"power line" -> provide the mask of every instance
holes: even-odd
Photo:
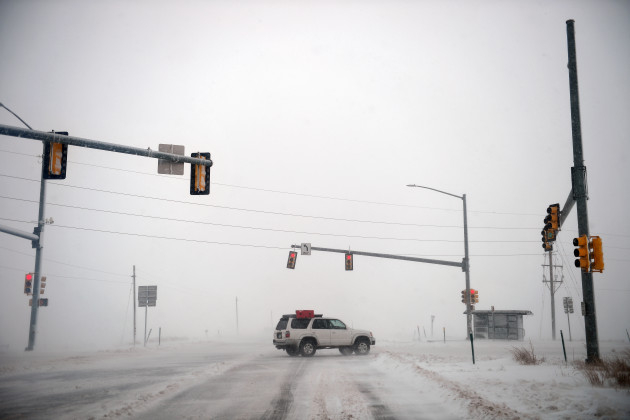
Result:
[[[90,278],[81,276],[80,277],[74,276],[70,276],[55,274],[54,273],[50,274],[46,273],[46,276],[52,278],[56,279],[61,278],[78,280],[85,281],[93,281],[111,283],[122,284],[129,285],[129,282],[126,282],[110,280]],[[0,268],[2,268],[15,271],[24,272],[24,273],[29,272],[29,269],[25,269],[6,266],[0,264]]]
[[[411,208],[456,212],[461,212],[461,209],[432,207],[384,202],[366,200],[352,199],[331,196],[319,195],[286,191],[253,187],[224,183],[212,182],[212,185],[256,191],[304,197],[339,201],[388,206],[392,207]],[[119,168],[115,168],[96,164],[71,161],[71,163],[93,167],[142,175],[160,177],[185,182],[190,182],[186,179],[182,178],[173,178],[172,176]],[[540,216],[539,214],[507,212],[473,210],[469,210],[469,213],[489,214],[498,215],[533,216]],[[5,152],[28,156],[33,156],[33,155],[8,151],[4,150],[0,151]]]
[[[115,273],[88,267],[71,264],[48,258],[44,258],[43,261],[51,262],[76,268],[88,270],[116,276],[129,277],[129,275],[125,274]],[[24,252],[14,250],[6,247],[0,246],[0,249],[3,249],[7,251],[27,256],[33,257],[35,255]],[[0,220],[5,220],[4,218]]]
[[[287,246],[275,246],[251,244],[235,243],[201,240],[186,238],[181,238],[135,233],[114,231],[101,229],[87,228],[54,224],[49,227],[56,228],[89,231],[101,233],[115,234],[129,236],[157,239],[171,240],[187,242],[212,244],[234,246],[258,248],[287,250]],[[531,254],[521,253],[519,254],[482,254],[470,255],[476,257],[504,257],[527,256],[537,256],[540,254]],[[405,255],[413,256],[417,255],[431,257],[461,257],[461,254],[438,254],[434,255],[418,254],[402,254]]]
[[[312,235],[340,237],[368,239],[406,241],[425,242],[463,243],[463,240],[433,239],[402,238],[394,237],[385,237],[327,233],[266,228],[251,226],[236,225],[185,219],[173,218],[140,214],[135,213],[123,212],[62,204],[48,202],[49,205],[82,210],[98,212],[158,220],[207,225],[243,229],[267,231],[283,233],[288,233]],[[473,240],[469,242],[482,243],[512,243],[539,242],[534,240]],[[0,198],[9,199],[19,201],[36,203],[38,201],[0,195]]]
[[[454,225],[445,225],[425,224],[394,222],[366,220],[357,219],[337,218],[321,216],[299,214],[278,212],[214,205],[212,204],[191,202],[158,197],[148,196],[86,187],[76,186],[63,183],[48,182],[52,185],[86,190],[137,198],[182,204],[231,210],[264,214],[285,216],[315,219],[337,221],[376,224],[404,226],[427,227],[453,228],[462,229],[462,226]],[[473,227],[468,229],[483,229],[506,230],[537,230],[540,228],[528,227],[507,227],[487,226]],[[0,176],[36,182],[40,180],[17,177],[4,174],[0,174]]]

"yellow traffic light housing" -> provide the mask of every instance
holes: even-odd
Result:
[[[559,231],[559,204],[551,204],[547,209],[547,213],[549,214],[548,219],[547,225],[550,229],[554,231],[554,237],[556,231]]]
[[[578,238],[573,238],[573,245],[579,247],[574,250],[574,256],[579,258],[575,260],[575,266],[581,268],[583,272],[588,272],[590,268],[590,258],[589,241],[587,235],[583,235]]]
[[[54,142],[44,142],[44,152],[42,158],[42,177],[45,179],[65,179],[66,177],[67,158],[68,150],[68,145]],[[68,132],[52,132],[55,134],[68,136]]]
[[[597,236],[591,236],[592,256],[592,263],[591,268],[593,272],[603,272],[604,266],[602,243],[601,237]]]
[[[40,294],[44,294],[46,286],[46,280],[47,280],[46,276],[42,276],[40,279]]]
[[[190,195],[209,195],[210,191],[210,166],[191,164]],[[210,153],[193,153],[190,157],[206,160],[210,160]]]

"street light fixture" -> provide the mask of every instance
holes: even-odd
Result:
[[[424,186],[420,186],[415,184],[408,184],[407,187],[414,187],[426,189],[438,192],[447,195],[461,199],[463,202],[464,234],[465,255],[463,262],[463,271],[465,272],[466,292],[466,296],[467,332],[467,337],[469,337],[472,332],[471,311],[470,277],[469,268],[468,238],[467,216],[466,193],[460,196],[436,189]]]

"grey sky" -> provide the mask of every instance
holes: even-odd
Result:
[[[130,274],[135,263],[139,285],[158,284],[158,307],[150,309],[149,326],[171,336],[235,334],[234,299],[239,298],[241,333],[267,333],[280,313],[312,308],[388,337],[410,337],[417,326],[429,328],[431,314],[452,338],[465,335],[464,306],[459,301],[465,275],[457,268],[357,257],[354,272],[344,272],[342,255],[322,253],[298,257],[295,271],[284,268],[291,243],[309,242],[316,246],[461,260],[463,253],[461,200],[404,186],[413,182],[468,197],[472,288],[480,289],[480,309],[530,309],[536,314],[525,321],[528,336],[550,338],[549,292],[542,282],[540,232],[548,203],[564,202],[570,189],[572,157],[565,20],[575,19],[583,137],[589,185],[591,234],[604,237],[606,272],[594,275],[600,339],[622,338],[630,315],[627,265],[630,224],[627,218],[630,115],[630,4],[621,1],[495,2],[375,2],[156,2],[0,1],[0,100],[38,130],[65,130],[77,136],[156,150],[159,143],[184,144],[187,152],[212,152],[211,196],[188,196],[189,166],[183,177],[156,176],[156,160],[71,147],[67,179],[49,183],[47,215],[56,221],[46,229],[44,271],[50,305],[40,312],[38,346],[66,343],[113,345],[130,340]],[[41,143],[2,136],[0,147],[0,223],[30,232],[37,217],[39,182]],[[27,240],[0,235],[0,344],[19,348],[27,342],[29,308],[22,292],[23,274],[34,269],[34,253]],[[565,283],[556,294],[558,329],[567,329],[560,298],[572,295],[579,309],[581,286],[571,251],[577,225],[574,211],[559,237]],[[571,317],[573,336],[584,336],[582,317],[576,314]],[[21,126],[12,115],[0,109],[0,123]],[[197,221],[158,220],[147,216]]]

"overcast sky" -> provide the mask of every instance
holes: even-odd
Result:
[[[55,221],[45,229],[43,270],[49,307],[40,310],[36,348],[127,345],[132,339],[131,273],[135,264],[138,285],[158,285],[157,307],[149,309],[148,327],[168,337],[210,338],[237,334],[235,301],[238,296],[238,334],[269,337],[279,315],[303,308],[341,318],[353,326],[371,329],[377,338],[411,338],[418,327],[430,337],[431,315],[435,315],[435,335],[463,339],[466,324],[459,292],[466,286],[464,274],[459,268],[356,256],[353,272],[345,272],[342,254],[320,252],[298,257],[295,271],[285,268],[290,245],[309,241],[311,246],[426,257],[460,262],[464,253],[462,199],[407,186],[412,182],[467,197],[471,264],[471,287],[479,290],[479,309],[524,309],[535,313],[525,319],[526,337],[551,339],[550,292],[543,282],[541,231],[548,204],[565,202],[571,188],[570,169],[573,165],[565,20],[575,20],[584,153],[588,174],[590,232],[603,238],[606,270],[594,276],[599,339],[624,339],[630,318],[628,274],[630,227],[628,218],[630,143],[630,4],[626,1],[239,1],[161,2],[1,1],[0,6],[0,101],[39,131],[67,131],[74,136],[156,150],[160,143],[185,145],[186,154],[200,151],[212,153],[211,195],[189,196],[189,164],[183,176],[157,176],[157,160],[70,146],[66,180],[48,181],[46,215]],[[0,224],[32,232],[38,212],[41,142],[0,135]],[[30,312],[23,290],[24,273],[34,270],[34,251],[27,240],[0,233],[0,347],[21,350],[27,343]],[[575,207],[558,238],[555,259],[565,266],[556,273],[563,281],[556,294],[557,328],[568,331],[561,297],[572,296],[577,313],[570,316],[573,337],[584,337],[581,279],[573,263],[571,239],[578,234]],[[12,114],[0,108],[0,124],[23,126]],[[144,309],[138,312],[138,338],[143,335]]]

